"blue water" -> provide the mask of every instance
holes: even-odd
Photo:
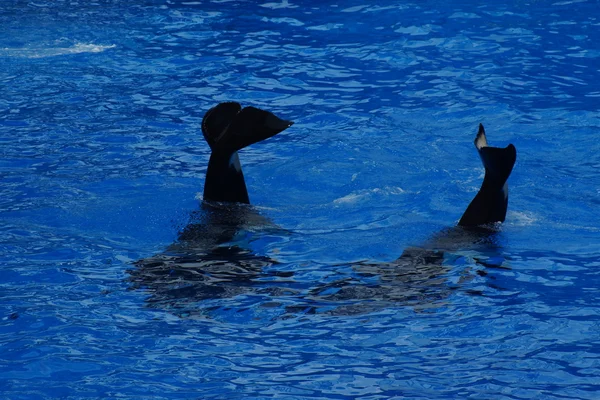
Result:
[[[128,1],[2,0],[0,14],[0,399],[83,399],[117,397],[132,399],[598,399],[600,390],[600,2],[596,1],[363,1],[196,1],[134,0]],[[248,222],[214,254],[176,242],[178,233],[203,218],[200,202],[209,151],[199,129],[205,111],[222,101],[236,101],[271,111],[296,124],[277,136],[239,152],[253,207],[243,208]],[[481,121],[493,146],[516,145],[518,160],[509,181],[510,203],[506,221],[490,240],[475,241],[453,236],[451,231],[481,184],[483,170],[472,141]],[[421,264],[400,257],[408,253],[421,256]],[[441,251],[431,253],[430,244],[440,241]]]

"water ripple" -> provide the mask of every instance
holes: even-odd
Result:
[[[545,398],[596,399],[599,388],[599,222],[598,89],[596,1],[483,4],[384,3],[375,5],[353,0],[342,5],[288,0],[253,3],[244,1],[6,1],[0,13],[0,144],[0,264],[0,377],[4,394],[12,399],[39,398],[322,398]],[[250,209],[224,242],[206,243],[218,236],[200,226],[198,203],[209,154],[199,128],[205,110],[228,99],[264,108],[297,122],[292,129],[240,153],[252,202],[263,207]],[[460,240],[450,230],[479,186],[484,172],[470,141],[482,121],[494,145],[516,144],[520,154],[511,182],[508,220],[492,239]]]

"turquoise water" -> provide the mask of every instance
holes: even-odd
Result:
[[[600,46],[600,4],[596,1],[421,2],[211,1],[2,1],[0,12],[0,399],[79,399],[121,397],[131,399],[483,399],[596,399],[600,390],[600,142]],[[209,151],[199,128],[205,111],[224,100],[266,109],[296,124],[275,137],[239,152],[252,205],[207,214],[200,204]],[[484,123],[491,146],[516,145],[518,160],[509,181],[510,197],[507,220],[495,234],[469,236],[452,229],[479,188],[484,172],[472,142],[479,123]],[[222,229],[221,212],[241,218],[226,242],[218,242],[212,229]],[[193,232],[193,240],[177,242],[178,232]]]

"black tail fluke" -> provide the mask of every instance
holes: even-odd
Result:
[[[237,151],[254,143],[267,139],[281,132],[291,126],[293,122],[280,119],[272,113],[252,107],[242,108],[238,102],[225,102],[211,108],[205,115],[202,122],[202,132],[212,151],[207,170],[204,189],[204,200],[224,202],[250,203]]]
[[[497,222],[504,222],[508,203],[508,187],[507,180],[512,170],[516,160],[516,148],[510,143],[506,148],[488,147],[484,127],[480,123],[478,133],[475,140],[475,144],[485,169],[485,174],[483,183],[479,191],[467,208],[457,225],[464,226],[474,226]]]
[[[272,113],[253,107],[241,108],[240,104],[235,102],[225,102],[211,108],[205,115],[202,122],[202,129],[205,139],[213,151],[217,151],[230,154],[252,144],[269,138],[281,132],[291,126],[293,122],[280,119]]]

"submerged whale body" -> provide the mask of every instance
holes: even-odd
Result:
[[[294,122],[280,119],[271,112],[252,107],[242,108],[240,104],[235,102],[225,102],[211,108],[205,115],[202,122],[202,131],[205,139],[211,149],[211,154],[206,174],[204,190],[204,200],[222,202],[250,203],[248,194],[238,155],[238,151],[250,145],[274,136],[291,126]]]
[[[200,210],[193,212],[187,225],[179,232],[177,240],[160,253],[134,262],[135,268],[128,271],[131,288],[144,290],[151,296],[145,300],[151,307],[164,307],[175,310],[185,308],[189,305],[196,306],[195,302],[203,300],[230,297],[254,291],[259,277],[268,277],[279,272],[264,270],[278,263],[269,257],[255,254],[248,245],[249,240],[265,231],[272,231],[281,236],[281,230],[265,217],[259,214],[255,208],[249,205],[233,203],[204,203]]]
[[[486,268],[504,268],[500,232],[487,227],[469,227],[453,226],[442,230],[421,245],[406,247],[398,259],[388,262],[377,262],[368,260],[351,263],[351,273],[346,271],[343,279],[315,286],[311,291],[308,305],[315,304],[315,308],[327,309],[328,313],[338,315],[353,315],[369,313],[391,307],[413,307],[415,311],[430,309],[445,304],[450,296],[459,291],[474,295],[482,294],[480,288],[470,289],[468,283],[480,277],[486,277],[486,285],[494,287],[493,277],[487,277]]]

